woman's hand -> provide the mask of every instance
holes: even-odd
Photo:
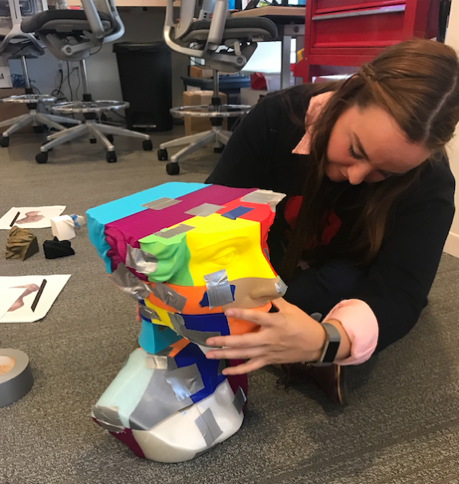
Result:
[[[271,302],[278,311],[277,313],[264,313],[255,310],[231,308],[226,311],[225,316],[244,320],[260,325],[259,331],[242,335],[214,337],[209,338],[206,343],[209,346],[217,346],[223,348],[209,351],[205,355],[211,359],[247,359],[246,363],[233,367],[228,367],[222,373],[226,375],[233,375],[247,373],[258,369],[266,365],[299,362],[312,362],[318,360],[326,340],[326,333],[323,326],[297,307],[280,298]],[[338,327],[342,337],[342,342],[339,352],[343,358],[349,355],[350,342],[341,325],[338,321],[327,321]]]

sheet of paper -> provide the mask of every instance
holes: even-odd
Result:
[[[9,288],[1,291],[0,306],[0,319],[5,315],[7,311],[11,308],[17,299],[21,296],[24,291],[24,288]]]
[[[45,275],[41,276],[5,277],[0,277],[0,300],[3,301],[5,293],[8,295],[11,290],[20,290],[19,294],[13,303],[0,319],[0,323],[13,323],[34,322],[44,318],[69,279],[70,275]]]
[[[0,218],[0,229],[10,230],[12,226],[16,225],[21,228],[46,228],[51,227],[51,223],[50,219],[54,217],[60,216],[67,206],[46,206],[42,207],[12,207],[4,216]]]

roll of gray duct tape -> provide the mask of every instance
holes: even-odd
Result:
[[[12,349],[0,349],[0,407],[4,407],[13,403],[27,394],[33,385],[33,377],[28,357],[23,351]]]

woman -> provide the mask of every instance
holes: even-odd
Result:
[[[313,363],[333,359],[336,364],[328,372],[337,381],[329,393],[337,401],[344,402],[342,372],[344,366],[361,363],[408,333],[418,320],[435,276],[454,213],[454,181],[444,150],[445,145],[452,137],[459,118],[459,65],[455,50],[443,44],[421,39],[413,39],[388,48],[344,82],[313,85],[307,84],[269,95],[257,104],[236,129],[221,158],[206,182],[241,187],[256,187],[286,193],[287,197],[279,207],[268,241],[272,264],[289,286],[285,297],[276,301],[277,313],[260,314],[251,310],[231,309],[231,316],[258,323],[261,327],[259,332],[245,335],[209,338],[208,346],[225,347],[207,352],[209,358],[245,358],[247,363],[224,370],[227,375],[249,372],[270,364]],[[328,384],[320,369],[311,367],[312,376],[324,387]],[[311,317],[312,313],[320,313],[324,327]],[[330,338],[339,342],[337,350],[326,341]]]

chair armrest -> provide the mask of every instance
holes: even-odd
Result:
[[[91,27],[92,32],[97,39],[101,39],[105,36],[105,32],[100,18],[94,3],[92,0],[81,0],[83,8],[85,12],[88,21]]]
[[[227,18],[228,8],[228,0],[217,0],[211,21],[209,33],[206,45],[206,50],[214,51],[220,46],[224,31]]]

